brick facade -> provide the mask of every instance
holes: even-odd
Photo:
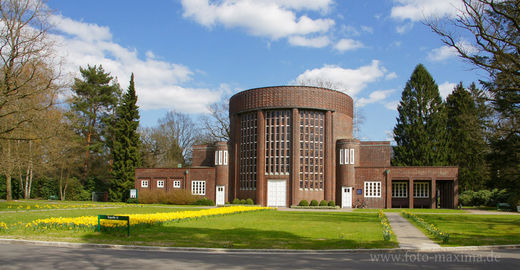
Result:
[[[183,179],[183,188],[191,189],[191,180],[206,180],[206,197],[216,200],[216,186],[225,186],[225,201],[250,198],[260,205],[274,204],[288,206],[297,204],[302,200],[333,200],[340,206],[343,202],[343,187],[352,188],[351,203],[352,207],[364,206],[372,208],[412,207],[439,207],[454,208],[458,203],[458,167],[394,167],[390,166],[391,148],[389,141],[375,142],[360,141],[352,137],[353,102],[351,97],[341,92],[323,88],[300,86],[281,86],[251,89],[235,94],[230,100],[230,143],[219,142],[213,145],[193,146],[193,167],[181,169],[136,169],[136,188],[140,189],[140,179],[150,179],[149,189],[154,189],[157,179],[165,179],[169,189],[173,184],[173,179]],[[285,199],[270,194],[269,184],[285,193]],[[250,157],[241,152],[241,148],[256,153],[254,166],[248,161]],[[218,163],[219,156],[215,151],[226,151],[226,164]],[[271,119],[279,114],[290,119],[289,123]],[[392,197],[392,189],[395,181],[395,192],[400,196]],[[284,169],[279,173],[272,170],[280,167]],[[250,149],[252,137],[255,148]],[[289,156],[279,155],[288,152]]]

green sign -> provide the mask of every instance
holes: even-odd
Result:
[[[98,230],[100,233],[101,229],[100,221],[101,219],[114,220],[126,220],[127,222],[127,233],[128,237],[130,235],[130,231],[129,216],[123,216],[105,215],[98,215]]]

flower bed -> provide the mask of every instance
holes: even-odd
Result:
[[[449,239],[449,234],[441,231],[438,227],[433,224],[428,223],[423,219],[417,216],[413,213],[409,211],[403,211],[402,214],[405,217],[411,219],[416,222],[416,223],[427,231],[433,236],[437,239],[442,241],[443,243],[447,243]]]
[[[152,225],[183,220],[209,216],[222,215],[242,212],[263,210],[272,208],[264,207],[257,207],[236,206],[232,207],[215,208],[197,211],[189,211],[162,213],[146,214],[134,214],[128,215],[130,218],[130,226],[147,225]],[[28,229],[38,230],[57,229],[93,229],[97,227],[98,223],[98,216],[83,216],[81,217],[68,218],[60,217],[56,218],[38,219],[26,224],[24,228]],[[106,220],[101,220],[101,225],[105,227],[113,227],[111,228],[126,226],[126,221]]]
[[[383,227],[383,237],[385,241],[390,241],[392,233],[393,233],[390,225],[386,216],[382,210],[379,210],[378,213],[379,220]]]

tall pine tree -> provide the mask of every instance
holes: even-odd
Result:
[[[448,159],[446,125],[446,116],[444,106],[436,83],[423,65],[417,65],[403,91],[401,101],[398,107],[399,116],[397,119],[397,124],[394,129],[394,138],[397,144],[394,150],[394,155],[393,164],[399,166],[431,166],[448,165]]]
[[[111,200],[116,201],[125,201],[129,196],[129,190],[134,186],[135,178],[135,169],[141,165],[140,148],[140,138],[137,129],[139,125],[139,117],[138,106],[136,105],[137,99],[134,83],[134,76],[132,73],[128,90],[124,95],[121,102],[116,111],[116,118],[113,125],[113,132],[114,138],[112,146],[113,165],[112,170],[112,174],[113,178],[111,182],[109,193]]]
[[[485,133],[482,116],[484,118],[483,112],[479,112],[477,97],[473,97],[471,93],[463,87],[461,82],[446,99],[447,123],[447,127],[449,142],[449,158],[450,164],[459,166],[459,185],[462,190],[478,190],[484,187],[489,175],[488,167],[486,163],[486,157],[489,152],[489,148],[485,140]],[[475,85],[473,83],[471,91],[477,92]]]

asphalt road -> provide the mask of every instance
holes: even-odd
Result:
[[[75,269],[142,269],[146,270],[163,269],[328,269],[410,269],[420,267],[428,269],[520,269],[520,249],[491,251],[444,252],[427,253],[417,253],[395,252],[390,253],[372,252],[332,253],[251,253],[205,252],[130,250],[99,248],[67,247],[57,247],[26,244],[16,244],[0,243],[0,269]]]

